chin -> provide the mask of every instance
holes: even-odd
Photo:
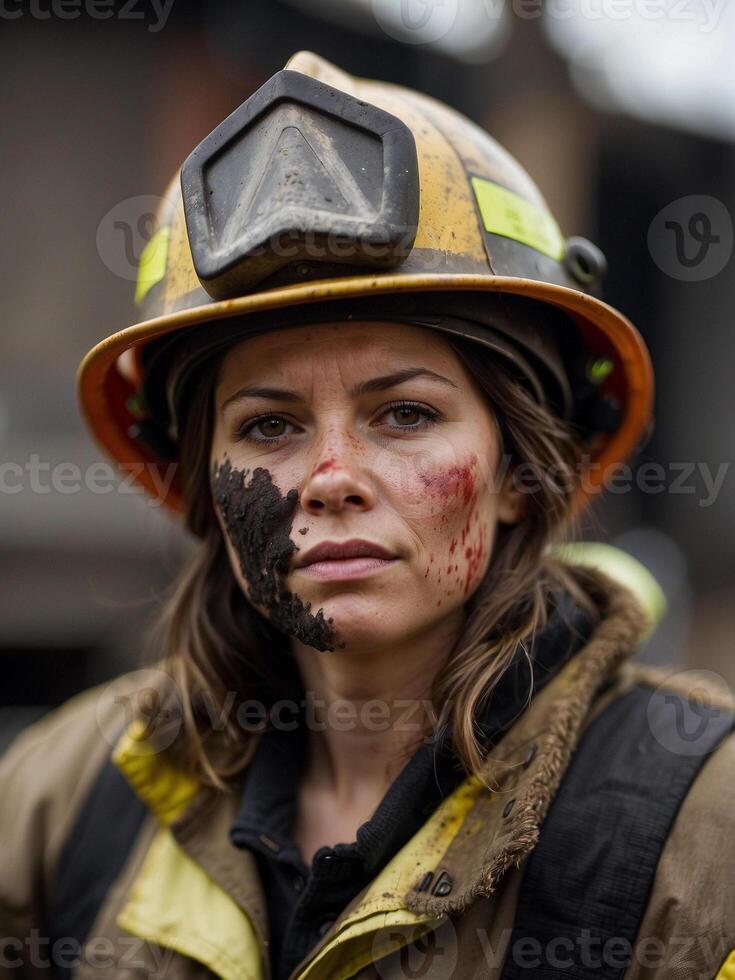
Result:
[[[400,610],[395,608],[395,597],[387,598],[384,593],[345,588],[326,598],[310,599],[312,614],[323,608],[325,618],[332,617],[340,639],[346,645],[343,649],[355,651],[362,647],[369,649],[399,643],[406,631],[402,627],[403,621],[410,616],[410,609]],[[302,594],[302,599],[308,598]]]
[[[360,646],[375,649],[377,645],[384,645],[399,642],[412,625],[407,623],[407,629],[390,625],[398,620],[402,623],[413,618],[412,608],[396,609],[396,596],[350,584],[344,583],[337,590],[333,585],[329,588],[304,588],[294,589],[290,582],[286,588],[305,606],[309,605],[309,614],[312,618],[322,612],[325,620],[332,619],[338,634],[337,643],[346,643],[337,650],[355,650]],[[290,635],[288,630],[281,626],[268,607],[256,604],[257,610],[279,630],[285,630],[285,635]],[[253,602],[250,595],[243,590],[249,602]]]
[[[418,597],[414,600],[409,601],[394,592],[390,594],[352,591],[346,590],[321,601],[312,601],[312,613],[323,608],[325,617],[332,617],[340,639],[346,646],[337,648],[337,652],[374,653],[381,649],[399,650],[408,641],[436,628],[437,624],[452,610],[434,609],[434,615],[426,616],[429,601],[433,609],[434,600]]]

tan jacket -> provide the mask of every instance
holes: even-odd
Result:
[[[136,672],[119,678],[111,687],[84,692],[20,735],[0,764],[0,932],[7,940],[0,962],[0,978],[18,977],[13,966],[23,960],[27,977],[49,977],[47,925],[59,854],[96,776],[110,752],[150,811],[123,869],[99,911],[74,976],[80,978],[193,978],[218,976],[228,980],[266,980],[270,975],[266,906],[254,856],[231,846],[227,834],[240,802],[237,794],[201,788],[173,768],[165,753],[147,754],[133,725],[121,740],[111,737],[121,704],[142,681]],[[485,767],[499,788],[491,794],[473,777],[463,781],[370,884],[349,904],[292,975],[293,980],[415,977],[498,980],[508,950],[524,863],[539,837],[539,829],[583,730],[603,707],[635,683],[683,689],[681,679],[630,662],[645,629],[645,615],[630,592],[599,573],[599,585],[606,597],[602,619],[587,643],[539,694],[488,756]],[[625,980],[735,980],[735,736],[729,735],[704,764],[677,815],[664,849]],[[416,890],[427,871],[448,875],[452,887],[442,896]],[[607,677],[614,683],[591,710],[592,695]],[[708,696],[725,707],[733,707],[717,687]],[[72,963],[77,951],[71,946],[61,953]]]

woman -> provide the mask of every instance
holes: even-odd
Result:
[[[200,977],[728,977],[734,966],[730,853],[732,708],[717,690],[698,697],[630,663],[649,623],[632,591],[600,571],[551,555],[581,505],[642,436],[650,415],[651,377],[644,345],[629,322],[589,293],[603,270],[599,252],[579,239],[564,244],[536,189],[514,161],[469,122],[416,93],[352,79],[314,56],[302,52],[192,153],[162,207],[159,230],[142,260],[138,291],[145,318],[91,351],[80,373],[82,405],[98,440],[141,484],[181,513],[201,545],[161,618],[153,669],[121,677],[106,692],[88,691],[20,736],[0,767],[8,817],[3,819],[0,913],[6,941],[2,975],[133,976]]]

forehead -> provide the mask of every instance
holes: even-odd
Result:
[[[321,371],[337,368],[342,376],[346,374],[353,376],[378,368],[401,365],[422,366],[438,370],[442,368],[461,373],[460,360],[439,331],[416,325],[366,321],[344,321],[346,322],[309,325],[273,330],[245,340],[233,346],[223,358],[218,378],[220,388],[268,373],[288,376],[295,379]]]

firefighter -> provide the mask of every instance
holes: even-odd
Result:
[[[136,293],[140,322],[100,342],[80,365],[79,390],[83,413],[99,445],[197,538],[196,554],[167,599],[146,666],[78,696],[21,734],[0,763],[1,976],[301,978],[725,978],[735,975],[732,703],[725,691],[639,666],[633,658],[660,613],[660,590],[637,563],[569,543],[579,511],[650,432],[653,379],[646,346],[628,319],[598,299],[605,257],[584,238],[564,239],[537,188],[516,161],[476,125],[435,100],[404,88],[351,77],[312,53],[300,52],[193,150],[164,194],[156,231],[142,255]]]

